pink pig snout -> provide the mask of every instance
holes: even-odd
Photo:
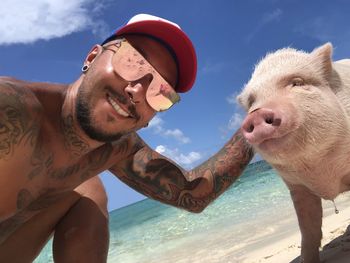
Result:
[[[266,140],[275,137],[281,124],[282,120],[281,114],[271,109],[265,108],[259,108],[252,112],[247,116],[243,122],[242,127],[243,136],[245,137],[250,144],[257,145]]]

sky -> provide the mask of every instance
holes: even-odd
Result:
[[[191,169],[209,158],[218,151],[240,126],[245,114],[236,103],[235,97],[249,79],[256,63],[268,53],[283,47],[290,47],[311,52],[314,48],[330,41],[334,46],[333,59],[350,58],[350,1],[346,0],[321,1],[283,0],[176,0],[172,1],[156,0],[142,1],[138,0],[71,0],[67,1],[55,0],[2,0],[0,7],[0,75],[9,76],[28,81],[43,81],[69,84],[79,77],[84,59],[94,44],[102,42],[112,31],[128,21],[135,14],[146,13],[162,17],[179,24],[193,42],[197,53],[198,65],[197,79],[191,91],[181,95],[181,102],[166,112],[158,114],[147,127],[138,133],[152,148],[169,157],[186,169]],[[121,182],[109,172],[105,172],[100,175],[108,193],[110,211],[133,203],[146,198]]]

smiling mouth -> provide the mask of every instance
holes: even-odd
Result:
[[[120,115],[124,117],[132,117],[129,113],[124,110],[113,100],[109,94],[107,94],[107,100],[111,105],[116,112]]]

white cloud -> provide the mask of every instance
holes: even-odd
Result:
[[[283,13],[281,9],[278,8],[269,13],[265,13],[263,16],[262,21],[263,24],[266,24],[274,21],[278,21],[282,15]]]
[[[303,21],[303,23],[295,27],[295,31],[301,33],[301,34],[313,37],[318,40],[324,42],[334,39],[334,36],[338,36],[340,32],[335,32],[334,27],[333,19],[321,17],[317,17],[313,19],[308,21]]]
[[[237,108],[241,108],[241,107],[238,103],[236,97],[238,96],[238,92],[235,92],[231,94],[227,97],[226,96],[226,101],[230,104],[234,105]]]
[[[191,167],[194,163],[202,158],[202,155],[198,152],[191,152],[186,155],[187,154],[180,153],[179,149],[175,148],[176,149],[170,149],[163,145],[160,145],[156,147],[155,151],[156,151],[165,156],[173,160],[180,165],[182,165],[186,167]]]
[[[147,128],[145,129],[151,129],[155,131],[153,132],[160,133],[163,131],[163,125],[164,121],[159,117],[156,115],[150,122]]]
[[[224,63],[221,62],[211,63],[212,62],[208,62],[203,66],[202,71],[204,74],[211,73],[220,73],[225,67]]]
[[[230,104],[234,105],[234,108],[236,112],[234,112],[229,121],[227,127],[227,129],[231,131],[232,130],[238,129],[241,125],[244,117],[244,113],[242,112],[242,108],[237,101],[236,98],[238,94],[237,92],[234,92],[226,98],[226,101]]]
[[[150,129],[154,131],[156,133],[161,135],[165,137],[169,137],[173,138],[179,142],[185,144],[190,142],[191,141],[190,138],[186,137],[183,132],[179,129],[169,130],[171,129],[166,129],[163,127],[164,123],[164,122],[160,117],[156,116],[151,120],[151,121],[146,129]]]
[[[300,24],[295,26],[294,31],[304,36],[310,37],[319,41],[323,44],[326,42],[330,42],[334,45],[334,49],[333,58],[336,60],[345,58],[349,57],[350,35],[350,28],[347,26],[348,22],[348,18],[344,16],[339,16],[337,12],[331,12],[326,17],[322,16],[314,17],[304,20]]]
[[[226,99],[229,104],[236,104],[236,94],[234,93],[230,95],[226,98]]]
[[[250,34],[246,37],[246,41],[249,42],[253,39],[256,34],[267,24],[279,21],[283,14],[283,12],[279,7],[271,12],[267,13],[264,13],[261,20]]]
[[[175,130],[166,130],[164,133],[165,136],[173,137],[174,138],[178,141],[185,144],[190,142],[190,139],[188,137],[184,136],[184,135],[182,131],[178,129],[173,129]]]
[[[330,41],[337,44],[337,45],[341,46],[343,45],[347,47],[347,52],[344,54],[348,55],[348,48],[350,41],[350,31],[348,27],[340,26],[345,24],[343,23],[348,21],[345,21],[335,13],[333,13],[326,17],[321,17],[311,18],[296,26],[294,31],[303,35],[309,36],[318,40],[322,42],[326,42]]]
[[[231,130],[235,130],[239,128],[241,126],[243,119],[242,115],[238,113],[234,113],[230,119],[228,125],[228,129]]]
[[[0,45],[18,43],[32,43],[38,40],[48,40],[54,38],[60,37],[89,28],[94,34],[99,35],[104,34],[108,30],[106,24],[101,20],[94,17],[101,12],[102,5],[101,2],[98,4],[91,0],[71,0],[67,1],[57,0],[27,0],[23,1],[17,0],[2,0],[0,7],[0,15],[1,19],[0,28]]]
[[[239,94],[236,92],[226,97],[226,100],[229,104],[234,105],[234,112],[232,116],[230,118],[226,126],[218,128],[220,129],[222,135],[222,139],[227,139],[227,136],[232,136],[232,131],[235,131],[240,128],[244,119],[246,114],[242,109],[242,108],[238,103],[235,97]]]
[[[232,136],[234,134],[231,132],[234,132],[239,129],[240,129],[241,126],[245,116],[245,113],[235,112],[231,117],[228,122],[226,126],[219,127],[219,129],[221,133],[221,138],[225,140],[227,140],[227,138]]]

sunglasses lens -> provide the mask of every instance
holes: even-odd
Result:
[[[114,71],[121,77],[125,80],[132,82],[140,79],[148,74],[152,74],[153,78],[151,82],[148,87],[146,94],[146,99],[149,105],[156,111],[163,111],[169,109],[172,105],[180,100],[179,96],[174,89],[153,67],[143,56],[126,41],[123,41],[121,45],[118,49],[114,54],[112,60]]]
[[[147,68],[147,64],[149,64],[132,46],[125,41],[123,41],[120,47],[116,51],[113,56],[112,61],[113,67],[116,73],[124,79],[128,81],[132,81],[137,80],[141,78],[145,75],[149,73],[149,68]]]
[[[164,111],[168,109],[176,103],[180,101],[180,98],[178,94],[174,91],[170,85],[165,82],[161,83],[159,80],[161,79],[153,79],[149,86],[147,91],[146,93],[146,97],[147,101],[152,108],[157,111]]]

